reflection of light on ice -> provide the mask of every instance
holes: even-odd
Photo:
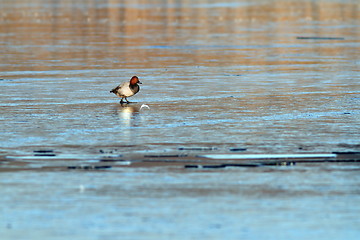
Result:
[[[79,191],[80,193],[84,193],[85,191],[85,186],[81,184],[80,186],[79,184]]]

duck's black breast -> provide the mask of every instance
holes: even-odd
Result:
[[[130,89],[134,92],[134,94],[138,92],[139,92],[140,88],[138,84],[130,85],[132,84],[129,85]]]

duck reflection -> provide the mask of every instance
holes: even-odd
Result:
[[[130,105],[126,103],[121,103],[117,108],[117,114],[122,123],[122,124],[125,128],[129,128],[137,125],[135,119],[139,113],[139,111],[140,107],[138,106]]]
[[[142,118],[140,116],[140,112],[144,112],[146,110],[150,109],[150,107],[144,104],[140,105],[136,105],[125,103],[121,103],[117,108],[117,114],[122,123],[123,127],[125,128],[129,128],[139,126],[141,123]]]
[[[121,135],[121,141],[130,142],[131,142],[135,134],[136,128],[139,124],[139,119],[138,121],[140,106],[124,103],[119,104],[121,105],[117,105],[116,110],[116,115],[120,121],[119,124]]]

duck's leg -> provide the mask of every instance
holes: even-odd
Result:
[[[123,99],[125,98],[121,98],[120,102],[121,104],[124,103]]]
[[[128,101],[128,100],[125,96],[126,103],[130,103],[130,101]]]

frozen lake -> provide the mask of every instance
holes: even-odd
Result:
[[[0,239],[22,239],[25,233],[31,239],[110,239],[296,239],[356,239],[360,233],[360,208],[355,204],[360,198],[360,169],[358,156],[347,162],[306,162],[288,166],[237,167],[204,169],[187,169],[185,164],[203,163],[201,156],[211,154],[299,154],[331,154],[335,152],[360,152],[360,79],[359,74],[360,22],[358,1],[234,1],[107,1],[103,0],[81,1],[0,1],[1,8],[0,19],[0,132]],[[119,104],[119,98],[108,92],[121,82],[128,80],[136,74],[142,83],[140,92],[129,99],[132,104]]]

